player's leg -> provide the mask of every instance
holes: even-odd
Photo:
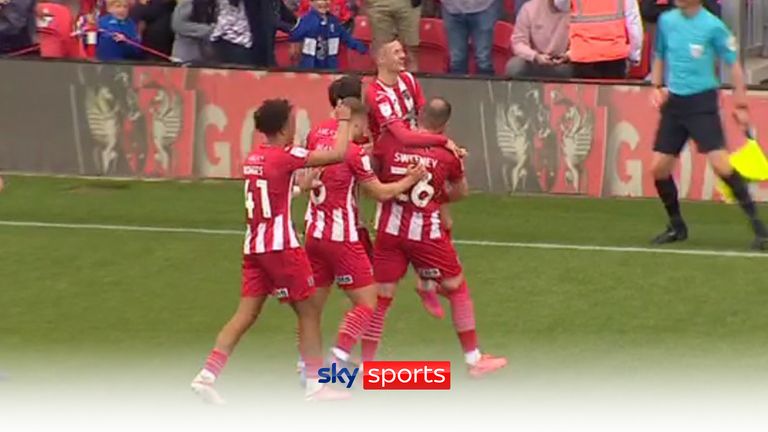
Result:
[[[308,236],[305,246],[305,250],[310,263],[315,284],[317,288],[311,298],[315,305],[321,312],[321,323],[322,321],[322,313],[334,281],[333,266],[333,257],[328,257],[326,252],[323,247],[323,242]],[[300,354],[297,364],[297,372],[302,374],[302,382],[306,378],[303,376],[306,365]],[[297,348],[299,339],[299,332],[297,327]]]
[[[331,361],[349,362],[353,348],[361,338],[364,331],[368,328],[373,317],[377,301],[377,293],[373,278],[372,267],[363,245],[359,243],[338,243],[335,248],[336,265],[334,270],[336,283],[346,294],[352,303],[351,309],[347,311],[339,327],[336,342],[331,351],[332,357]]]
[[[218,334],[213,350],[209,354],[203,368],[192,381],[191,388],[207,402],[218,404],[225,402],[214,389],[213,385],[225,366],[232,352],[241,338],[255,322],[259,315],[272,286],[268,276],[259,265],[256,258],[246,256],[243,260],[242,272],[241,300],[235,313]]]
[[[456,252],[449,238],[446,236],[438,240],[420,243],[411,250],[410,257],[423,278],[435,278],[440,283],[440,291],[448,300],[450,304],[453,325],[460,343],[470,374],[474,377],[479,377],[502,368],[508,363],[506,358],[493,356],[480,351],[477,336],[474,305]]]
[[[406,274],[408,263],[407,259],[401,248],[401,240],[397,237],[381,232],[377,237],[374,249],[374,258],[373,262],[374,278],[376,282],[377,298],[373,316],[370,321],[368,327],[364,332],[361,339],[361,352],[363,361],[372,361],[375,357],[382,337],[385,319],[394,297],[398,281]]]
[[[305,391],[308,400],[323,400],[342,399],[349,396],[344,393],[338,392],[319,383],[319,370],[323,365],[322,353],[321,310],[318,306],[317,300],[313,298],[316,291],[310,263],[304,250],[299,248],[279,253],[269,269],[270,275],[275,286],[284,287],[288,291],[285,296],[281,298],[281,302],[289,303],[296,314],[299,334],[299,352],[305,363],[306,384]]]
[[[426,311],[434,317],[440,319],[444,318],[445,314],[437,292],[438,285],[432,280],[418,278],[416,290]],[[441,225],[444,229],[450,238],[453,222],[448,203],[440,207],[440,219]]]
[[[686,122],[692,137],[696,142],[700,152],[705,153],[714,171],[731,189],[740,206],[749,220],[755,236],[753,248],[761,250],[768,246],[768,233],[764,224],[757,214],[757,208],[751,196],[746,182],[739,172],[733,169],[729,159],[729,154],[726,149],[724,133],[722,127],[719,111],[711,112],[687,117]]]
[[[664,205],[669,221],[666,229],[651,241],[655,244],[662,244],[687,240],[687,227],[681,214],[677,187],[672,176],[672,172],[678,157],[689,137],[687,129],[680,121],[677,111],[676,101],[670,99],[661,110],[661,118],[655,139],[653,160],[651,168],[655,186],[659,197]]]

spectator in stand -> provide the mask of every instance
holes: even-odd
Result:
[[[28,48],[34,44],[36,32],[36,0],[0,0],[0,55],[13,53]]]
[[[573,64],[574,78],[625,79],[628,71],[628,60],[634,64],[640,63],[644,33],[637,0],[554,0],[558,9],[571,13],[568,58]]]
[[[185,62],[206,63],[210,62],[214,57],[210,43],[210,37],[213,31],[216,20],[216,0],[182,0],[177,6],[173,13],[172,28],[175,33],[175,38],[172,53],[173,57]]]
[[[347,0],[330,0],[329,12],[336,17],[347,30],[351,31],[353,26],[353,19],[355,15],[354,11],[350,7]],[[301,0],[296,10],[296,14],[301,18],[312,10],[312,0]]]
[[[301,60],[298,66],[303,69],[317,69],[336,70],[338,66],[339,45],[342,43],[350,48],[363,54],[367,53],[368,49],[363,43],[353,38],[341,24],[339,18],[329,12],[329,0],[312,0],[312,9],[300,19],[298,25],[290,32],[290,41],[301,41]]]
[[[131,11],[131,16],[138,25],[141,35],[142,43],[147,47],[169,56],[171,55],[174,39],[174,33],[171,27],[173,12],[176,6],[176,0],[138,0]],[[157,61],[166,61],[168,60],[164,57],[148,53],[146,57],[150,60]]]
[[[373,35],[373,46],[379,46],[397,40],[404,44],[408,59],[408,68],[412,71],[418,71],[418,60],[417,53],[420,39],[419,34],[420,28],[421,6],[422,0],[366,0],[366,7]]]
[[[226,64],[255,65],[255,59],[252,53],[253,37],[245,10],[244,0],[218,0],[218,15],[211,38],[216,56],[220,62]]]
[[[522,10],[523,6],[530,0],[514,0],[515,8],[515,12],[514,10],[515,16],[516,20]]]
[[[140,43],[136,23],[129,18],[129,0],[107,0],[107,14],[101,16],[98,23],[99,30],[96,53],[97,59],[101,61],[130,60],[135,60],[143,58],[143,53],[141,49],[135,45],[128,42]]]
[[[244,0],[245,13],[252,35],[252,53],[254,65],[261,67],[272,67],[276,65],[275,54],[275,37],[278,29],[289,34],[296,22],[296,17],[290,9],[280,0]]]
[[[525,4],[518,14],[512,39],[512,44],[514,56],[507,64],[507,76],[520,77],[570,78],[572,74],[571,65],[567,63],[565,55],[568,48],[570,14],[561,11],[555,7],[554,0],[532,0]]]
[[[472,41],[478,74],[493,75],[494,71],[492,59],[492,51],[494,28],[500,9],[499,0],[442,0],[442,16],[449,47],[450,61],[449,72],[456,74],[468,74],[468,55],[470,40]]]

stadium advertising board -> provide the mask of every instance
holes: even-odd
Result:
[[[297,109],[297,142],[302,141],[312,126],[330,115],[326,88],[335,75],[235,70],[21,61],[2,61],[0,69],[4,77],[0,90],[4,102],[0,119],[0,171],[122,177],[169,178],[238,178],[244,156],[259,137],[253,133],[252,113],[264,98],[286,97]],[[649,170],[658,113],[650,104],[648,87],[562,83],[468,80],[421,77],[427,97],[440,95],[453,102],[454,112],[449,131],[452,137],[471,152],[465,164],[472,189],[498,193],[545,193],[635,197],[656,196]],[[720,199],[715,189],[716,178],[703,157],[690,148],[683,153],[678,174],[683,198],[698,200]],[[753,92],[750,97],[753,119],[768,116],[768,92]],[[725,116],[730,147],[735,150],[744,140],[731,118]],[[768,200],[768,187],[755,185],[758,200]],[[732,103],[727,93],[721,103],[727,111]],[[758,132],[768,132],[768,125],[758,124]]]

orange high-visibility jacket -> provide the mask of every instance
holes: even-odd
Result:
[[[628,58],[630,50],[629,40],[625,18],[625,0],[571,0],[570,43],[570,55],[571,61],[579,63],[589,63],[616,60]]]

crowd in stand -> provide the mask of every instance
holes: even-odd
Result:
[[[674,6],[674,0],[263,0],[81,0],[62,9],[53,3],[79,0],[58,0],[37,4],[36,0],[0,0],[0,55],[35,55],[35,42],[42,28],[53,28],[51,23],[65,18],[57,15],[65,9],[71,14],[61,38],[73,38],[81,48],[91,40],[95,47],[92,56],[101,61],[174,61],[204,65],[233,64],[257,67],[271,67],[277,64],[275,52],[277,40],[289,43],[292,66],[304,69],[335,70],[344,69],[344,56],[351,50],[363,55],[380,43],[397,38],[406,46],[411,70],[419,70],[420,24],[424,19],[439,18],[447,47],[445,72],[457,74],[473,73],[519,77],[578,78],[625,78],[630,66],[648,63],[649,37],[659,13]],[[493,58],[494,32],[499,33],[500,20],[515,23],[501,67]],[[372,40],[362,41],[355,37],[356,17],[367,17]],[[704,0],[708,9],[719,15],[718,0]]]

